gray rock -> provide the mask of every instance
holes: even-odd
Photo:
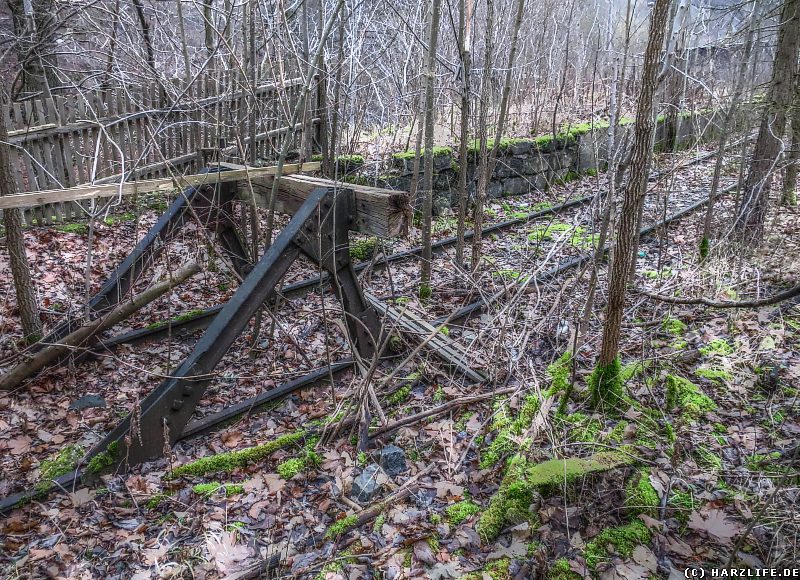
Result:
[[[388,445],[379,452],[379,463],[388,476],[393,477],[407,470],[405,453],[402,449],[394,445]]]
[[[510,178],[503,181],[503,191],[505,195],[519,195],[528,193],[531,188],[531,183],[527,178],[517,177]]]
[[[451,155],[444,154],[434,155],[434,171],[439,171],[451,169],[452,165],[453,159]]]
[[[434,195],[432,211],[433,211],[433,215],[439,216],[443,216],[448,215],[452,213],[450,197],[445,194]]]
[[[352,499],[362,504],[370,502],[379,491],[381,486],[377,481],[377,477],[380,471],[379,465],[371,464],[365,468],[361,474],[354,480],[351,493]]]
[[[69,410],[82,410],[90,408],[106,407],[107,405],[105,400],[97,394],[90,394],[80,398],[69,405]]]
[[[510,145],[509,149],[512,154],[516,156],[529,154],[532,150],[533,142],[532,140],[524,140],[526,141],[515,142]]]

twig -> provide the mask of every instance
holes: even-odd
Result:
[[[752,300],[730,301],[713,301],[705,297],[691,298],[682,298],[652,293],[639,289],[637,292],[643,295],[656,300],[673,304],[694,305],[703,305],[708,307],[724,309],[729,308],[756,308],[776,304],[793,298],[800,295],[800,284],[773,296],[761,299]]]

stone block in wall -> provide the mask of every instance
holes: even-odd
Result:
[[[434,174],[433,187],[434,191],[442,191],[449,190],[455,186],[457,182],[457,174],[458,173],[449,168],[445,171]]]
[[[486,193],[488,198],[499,198],[503,196],[503,182],[498,180],[491,180],[487,185],[487,191]]]
[[[511,177],[502,181],[502,190],[504,195],[520,195],[529,193],[533,187],[532,183],[528,178],[522,177]]]
[[[510,144],[508,150],[512,155],[517,156],[523,156],[531,154],[533,151],[533,147],[534,143],[533,140],[524,140],[520,141],[515,141]]]
[[[523,169],[520,173],[524,175],[533,175],[546,172],[550,168],[549,158],[549,154],[538,152],[533,152],[530,156],[526,157],[521,160]]]
[[[434,171],[453,170],[453,156],[451,155],[440,154],[434,156]]]
[[[498,157],[492,177],[493,179],[498,178],[505,178],[527,174],[527,168],[525,163],[526,159],[525,158],[502,155]]]

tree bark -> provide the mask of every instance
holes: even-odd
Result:
[[[424,182],[423,186],[424,194],[422,212],[422,255],[420,277],[420,297],[425,294],[430,295],[430,285],[432,252],[431,243],[433,187],[434,155],[435,93],[436,71],[436,59],[441,9],[441,0],[433,0],[430,14],[426,72],[425,115]]]
[[[798,171],[800,168],[800,74],[797,74],[797,81],[795,89],[794,102],[791,113],[791,147],[786,156],[786,163],[781,203],[786,206],[797,206],[797,198]]]
[[[21,214],[19,209],[8,209],[3,211],[4,224],[6,231],[6,239],[17,302],[24,334],[27,342],[32,342],[39,339],[42,334],[42,326],[39,314],[35,291],[26,255],[22,226]],[[0,195],[8,195],[16,193],[16,185],[12,172],[9,151],[7,131],[5,123],[5,114],[0,103]]]
[[[23,93],[43,93],[49,97],[51,87],[58,85],[58,60],[56,54],[55,34],[58,29],[58,14],[54,0],[8,0],[8,5],[11,12],[13,29],[18,41],[15,45],[18,59],[21,64],[23,81],[21,89]]]
[[[155,59],[149,21],[148,21],[144,11],[144,6],[142,0],[132,0],[134,5],[135,11],[140,25],[143,41],[145,46],[147,63],[153,72],[155,70]]]
[[[644,58],[642,84],[638,100],[633,142],[630,157],[628,182],[625,188],[615,251],[611,269],[608,301],[598,368],[608,368],[616,359],[618,354],[621,325],[627,287],[627,280],[637,235],[635,228],[640,207],[643,203],[652,155],[652,144],[655,127],[653,104],[657,83],[659,61],[665,34],[665,26],[671,0],[656,0],[651,13],[649,36]]]
[[[462,85],[459,159],[458,188],[458,218],[457,229],[456,262],[460,268],[464,265],[464,252],[466,221],[466,215],[469,197],[468,184],[468,175],[469,163],[468,154],[469,144],[470,86],[471,60],[471,36],[472,0],[459,0],[459,36],[458,40],[461,64]]]
[[[716,195],[719,187],[722,165],[732,123],[738,109],[739,102],[744,91],[745,74],[751,58],[753,48],[754,32],[758,15],[758,5],[754,4],[751,14],[746,36],[744,49],[736,77],[735,86],[728,109],[723,120],[717,150],[718,148],[708,203],[706,209],[699,251],[701,261],[706,259],[710,249],[710,238]]]
[[[173,276],[149,288],[129,301],[122,302],[106,316],[96,319],[74,331],[55,344],[39,351],[29,359],[17,365],[0,377],[0,390],[12,390],[29,377],[81,345],[104,330],[113,326],[124,320],[154,300],[200,271],[199,265],[193,262],[179,271]]]
[[[786,127],[787,110],[793,101],[794,79],[800,45],[800,0],[784,0],[781,16],[777,50],[774,58],[771,82],[747,176],[743,190],[742,201],[735,219],[734,228],[740,240],[747,245],[756,245],[762,240],[772,177],[783,146],[782,138]]]

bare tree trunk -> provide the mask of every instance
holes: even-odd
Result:
[[[472,271],[476,271],[480,263],[483,214],[488,184],[490,178],[488,148],[487,140],[488,136],[488,110],[491,97],[491,78],[493,47],[492,36],[494,28],[494,0],[486,0],[486,17],[485,44],[478,126],[479,135],[478,136],[479,144],[478,165],[477,169],[478,177],[475,200],[471,267]]]
[[[212,8],[213,0],[202,0],[202,7],[204,31],[204,39],[205,47],[209,55],[214,51],[214,28]]]
[[[15,35],[19,40],[15,45],[18,58],[22,66],[22,93],[42,93],[46,96],[50,96],[50,88],[59,84],[56,72],[58,68],[57,50],[55,36],[59,26],[57,9],[53,0],[8,0],[8,5],[12,15],[12,22]]]
[[[484,183],[487,184],[494,170],[504,131],[508,108],[509,97],[513,78],[513,74],[520,29],[524,12],[525,0],[517,0],[515,19],[512,31],[512,35],[506,70],[506,75],[502,93],[494,142],[485,167]],[[478,223],[478,211],[476,208],[476,216],[473,243],[473,269],[475,268],[481,254],[482,228]],[[479,212],[482,219],[483,207],[483,201]],[[482,198],[485,200],[485,186]]]
[[[787,206],[797,206],[797,198],[798,171],[800,168],[800,76],[799,74],[796,86],[794,102],[791,114],[791,134],[792,136],[791,147],[786,156],[786,164],[782,195],[781,200],[781,204]]]
[[[7,245],[18,307],[24,334],[27,342],[33,342],[41,338],[42,330],[36,296],[26,255],[20,210],[16,209],[5,209],[3,213]],[[16,193],[16,186],[12,171],[10,160],[7,131],[5,123],[5,114],[0,103],[0,195],[8,195]]]
[[[428,45],[426,71],[425,112],[424,186],[424,195],[422,211],[422,254],[419,295],[422,299],[431,296],[430,282],[432,253],[431,242],[433,187],[434,155],[435,93],[436,71],[436,58],[439,30],[441,7],[441,0],[432,0],[432,4],[429,25]]]
[[[144,6],[142,0],[132,0],[139,23],[146,52],[146,60],[152,71],[155,71],[155,59],[149,21],[148,21],[144,11]]]
[[[633,141],[630,158],[628,182],[625,188],[617,239],[617,246],[612,263],[609,287],[609,294],[600,355],[596,368],[590,379],[593,405],[599,408],[616,409],[622,396],[622,384],[619,377],[620,363],[618,357],[619,344],[628,275],[635,244],[638,237],[635,227],[640,207],[643,203],[652,155],[652,146],[655,124],[653,112],[660,56],[664,41],[665,27],[671,0],[656,0],[651,12],[649,36],[644,58],[641,89],[638,101]]]
[[[754,4],[751,14],[745,41],[745,46],[736,77],[735,86],[728,109],[723,120],[718,144],[718,148],[708,203],[706,209],[703,228],[699,249],[700,260],[706,260],[710,250],[710,239],[716,195],[719,187],[722,165],[732,123],[738,109],[739,102],[744,89],[745,74],[750,61],[753,45],[754,31],[757,19],[758,4]]]
[[[468,151],[470,106],[471,36],[472,0],[459,0],[459,49],[461,61],[462,88],[461,97],[461,110],[458,189],[458,216],[456,254],[456,262],[460,268],[464,265],[464,252],[466,221],[466,215],[469,197],[468,179],[469,167]]]
[[[72,332],[57,343],[49,346],[37,352],[30,358],[25,360],[14,367],[0,377],[0,390],[10,390],[16,387],[29,377],[73,350],[82,345],[102,331],[115,325],[124,320],[154,300],[200,271],[200,266],[196,263],[191,263],[168,278],[152,286],[133,298],[120,303],[107,315],[94,320]]]
[[[777,50],[774,58],[771,83],[761,121],[759,130],[743,192],[742,202],[734,222],[734,227],[741,241],[750,245],[755,245],[762,240],[772,176],[780,155],[783,144],[782,139],[786,124],[787,110],[793,101],[794,79],[800,45],[800,0],[785,0],[783,4]]]

